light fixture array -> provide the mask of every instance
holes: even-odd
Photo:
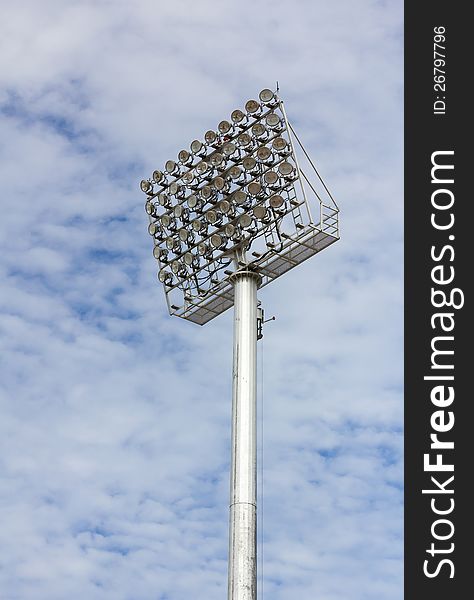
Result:
[[[259,93],[259,101],[249,99],[244,110],[236,109],[213,130],[206,131],[203,140],[193,139],[188,150],[180,150],[176,160],[167,160],[163,170],[154,171],[151,178],[140,182],[140,188],[147,196],[145,208],[150,220],[148,230],[154,241],[153,253],[159,264],[158,278],[164,285],[170,313],[203,324],[232,305],[230,276],[238,269],[251,269],[260,272],[264,284],[338,239],[337,205],[325,205],[313,187],[320,202],[319,223],[315,226],[308,205],[300,169],[295,155],[291,130],[280,97],[269,88]],[[295,252],[294,244],[300,245],[309,228],[323,235],[309,247],[310,252]],[[302,194],[299,199],[294,186],[299,179]]]

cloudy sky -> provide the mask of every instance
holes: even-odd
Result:
[[[138,182],[262,89],[279,83],[289,116],[341,207],[341,241],[259,292],[267,315],[276,315],[260,345],[259,414],[264,413],[263,474],[264,502],[260,507],[259,597],[275,600],[400,600],[402,588],[402,0],[301,0],[297,2],[205,0],[21,0],[3,4],[0,31],[0,257],[0,409],[0,597],[4,600],[219,600],[226,597],[227,521],[231,376],[231,311],[202,327],[168,316],[160,288]]]

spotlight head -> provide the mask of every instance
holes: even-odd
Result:
[[[255,158],[251,157],[252,156],[248,156],[243,159],[242,164],[245,170],[250,172],[254,170],[257,166],[257,162],[256,162]]]
[[[212,209],[211,208],[205,215],[205,217],[208,223],[212,225],[214,225],[218,220],[218,215],[216,211]]]
[[[185,264],[188,266],[192,266],[194,261],[194,255],[190,252],[186,252],[184,255],[183,259]]]
[[[217,134],[213,130],[209,130],[205,133],[204,137],[205,141],[208,145],[210,145],[214,144],[217,140]]]
[[[178,159],[182,164],[186,165],[190,163],[192,163],[193,158],[191,154],[186,150],[181,150],[178,155]]]
[[[209,160],[212,166],[214,167],[218,167],[223,163],[224,159],[223,155],[219,152],[212,155]]]
[[[163,269],[159,271],[158,278],[160,282],[165,284],[167,285],[171,285],[173,280],[172,272],[171,274],[170,272]]]
[[[197,155],[205,154],[205,148],[201,141],[199,140],[193,140],[190,146],[190,147],[192,154]]]
[[[198,203],[198,199],[196,195],[195,194],[191,194],[187,199],[187,204],[190,209],[194,209],[197,207]]]
[[[278,129],[279,131],[281,128],[281,122],[280,118],[276,113],[272,112],[266,116],[266,117],[265,121],[267,126],[274,130]]]
[[[202,175],[206,173],[209,169],[210,168],[208,163],[205,161],[201,161],[196,167],[196,172],[200,175]]]
[[[286,161],[283,162],[278,165],[278,171],[282,176],[286,177],[290,176],[293,172],[294,168],[292,164]]]
[[[237,190],[233,195],[233,199],[237,205],[241,206],[246,203],[247,199],[247,194],[241,190]]]
[[[278,137],[273,140],[273,141],[272,145],[273,149],[279,153],[281,153],[288,149],[288,144],[286,140],[282,137]]]
[[[223,200],[219,202],[219,210],[224,214],[228,214],[231,210],[231,203],[227,200]]]
[[[232,179],[236,180],[237,179],[241,176],[242,171],[240,167],[235,165],[229,169],[229,175]]]
[[[259,161],[265,162],[271,159],[272,157],[272,153],[270,149],[266,146],[260,146],[257,150],[256,155]]]
[[[240,123],[245,119],[245,114],[239,109],[237,109],[233,111],[231,115],[231,119],[235,124],[239,124]]]
[[[252,134],[258,139],[264,139],[268,136],[268,132],[265,126],[260,122],[256,123],[252,126]]]
[[[205,226],[201,220],[200,219],[196,219],[192,221],[191,226],[193,231],[198,232],[202,231],[205,227]]]
[[[158,197],[158,201],[160,205],[164,207],[168,207],[170,204],[170,200],[169,196],[165,193],[160,193]]]
[[[149,194],[153,193],[153,186],[151,182],[147,180],[142,180],[140,183],[140,187],[141,191],[147,194]]]
[[[266,206],[258,205],[253,208],[253,215],[259,220],[264,221],[268,215],[267,214],[267,210]]]
[[[224,190],[226,186],[226,182],[224,178],[220,176],[216,176],[212,182],[213,187],[217,190],[220,191]]]
[[[211,241],[211,245],[215,247],[215,248],[219,248],[225,244],[225,238],[220,234],[216,233],[211,236],[210,241]]]
[[[201,188],[201,197],[206,200],[208,200],[212,197],[213,193],[213,191],[211,187],[207,185],[206,185]]]
[[[262,90],[259,94],[259,98],[262,103],[267,104],[271,103],[275,96],[273,91],[267,88]]]
[[[187,229],[183,228],[181,228],[178,232],[179,239],[183,242],[186,242],[188,239],[190,234]]]
[[[262,186],[259,182],[255,181],[250,183],[247,187],[249,193],[253,196],[257,196],[262,193]]]
[[[157,234],[161,233],[161,229],[158,223],[156,222],[151,222],[148,227],[148,231],[151,236],[155,236]]]
[[[268,184],[270,185],[274,185],[278,182],[279,178],[278,174],[274,171],[270,170],[265,173],[264,177],[264,181]]]
[[[269,201],[270,205],[273,209],[278,209],[282,207],[284,203],[284,200],[282,196],[278,194],[276,194],[271,197]]]
[[[252,218],[246,212],[239,217],[239,225],[243,228],[245,229],[251,226],[252,222]]]
[[[232,126],[228,121],[224,120],[220,122],[218,126],[218,129],[221,134],[226,134],[230,132],[232,128]]]
[[[224,144],[223,149],[222,149],[225,156],[231,156],[235,153],[236,149],[236,148],[235,144],[231,142],[228,142]]]
[[[251,143],[252,139],[250,135],[246,133],[243,133],[239,135],[237,139],[237,143],[239,146],[244,148],[249,146]]]
[[[234,225],[230,223],[228,223],[224,228],[225,235],[229,238],[231,238],[235,235],[236,231],[236,229]]]
[[[245,105],[246,112],[252,115],[253,115],[258,112],[260,108],[260,104],[256,101],[252,99],[250,101],[249,99]]]
[[[156,184],[158,184],[162,182],[165,178],[165,176],[163,172],[159,170],[154,170],[156,171],[153,171],[152,177]]]
[[[145,205],[145,209],[147,214],[150,215],[150,216],[155,214],[156,212],[156,208],[152,201],[150,200],[148,200]]]
[[[160,218],[161,225],[166,228],[169,228],[171,224],[172,223],[171,218],[168,214],[163,214]]]
[[[176,173],[179,169],[179,168],[176,162],[172,160],[168,160],[165,164],[165,170],[168,174],[172,175]]]
[[[202,242],[198,244],[198,251],[199,255],[203,256],[209,253],[209,248],[207,244],[203,242]]]

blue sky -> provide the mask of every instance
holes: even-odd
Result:
[[[31,0],[4,6],[0,39],[0,203],[1,284],[0,311],[0,513],[0,596],[6,600],[216,600],[226,597],[227,521],[231,379],[231,312],[202,327],[167,316],[164,296],[158,283],[139,181],[265,87],[279,81],[288,115],[341,207],[341,241],[259,292],[267,315],[278,319],[266,326],[263,347],[264,466],[264,598],[275,600],[399,600],[402,594],[402,3],[398,1],[301,0],[297,3],[213,0],[166,2],[106,0]]]

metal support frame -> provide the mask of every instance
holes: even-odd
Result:
[[[234,287],[234,322],[233,367],[232,428],[231,457],[230,498],[228,596],[228,600],[256,600],[257,596],[257,513],[256,503],[257,481],[257,465],[256,444],[257,440],[256,413],[257,339],[257,321],[258,317],[257,298],[257,289],[261,281],[260,275],[251,271],[240,271],[231,276],[231,280]]]

